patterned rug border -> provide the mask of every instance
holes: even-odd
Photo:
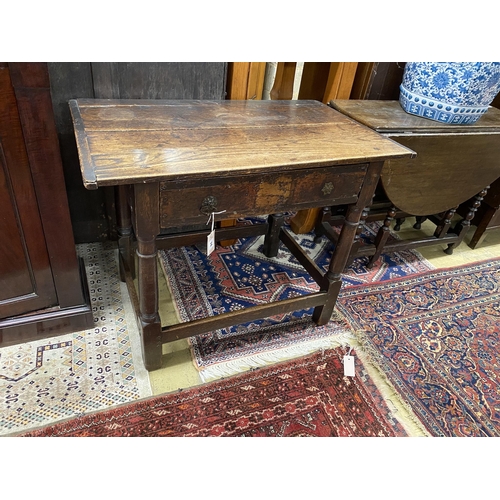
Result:
[[[230,360],[222,361],[206,366],[199,366],[196,362],[195,353],[196,347],[195,340],[188,337],[187,341],[191,351],[191,362],[203,382],[209,382],[220,378],[236,375],[249,370],[300,357],[321,350],[349,346],[354,339],[353,333],[339,314],[335,310],[331,320],[327,325],[318,327],[308,318],[297,320],[291,327],[300,328],[303,322],[306,329],[314,328],[316,338],[309,339],[298,344],[275,348]],[[171,285],[169,276],[171,272],[165,264],[164,259],[160,258],[160,267],[164,275],[171,296],[175,298],[172,302],[178,321],[182,322],[182,314],[178,307],[181,299]],[[185,260],[191,268],[191,272],[196,276],[196,272],[189,259]],[[319,333],[330,329],[332,334],[323,336]],[[276,327],[280,325],[270,325]]]
[[[366,369],[386,400],[396,401],[398,406],[403,410],[405,417],[401,423],[408,429],[414,429],[426,436],[434,436],[420,421],[410,404],[399,393],[392,382],[384,371],[382,367],[387,361],[382,354],[373,346],[368,332],[353,327],[349,320],[339,311],[337,311],[352,330],[355,336],[354,346],[356,347],[358,355],[363,361]],[[350,287],[349,292],[354,293],[359,289],[368,290],[382,287],[386,289],[395,288],[405,282],[416,280],[429,281],[450,275],[454,275],[466,269],[483,269],[491,264],[496,265],[500,264],[500,257],[495,257],[453,266],[431,270],[405,277],[401,277],[390,281],[383,281],[362,285]]]
[[[210,361],[206,364],[197,363],[197,357],[203,358],[203,353],[197,354],[200,347],[197,340],[188,338],[187,342],[190,348],[192,364],[204,382],[232,375],[254,368],[259,367],[309,354],[321,349],[349,346],[355,339],[348,325],[335,310],[331,322],[323,327],[318,327],[312,324],[304,326],[304,328],[313,328],[332,329],[332,334],[323,336],[317,332],[314,337],[294,345],[289,345],[263,350],[227,360],[222,359],[218,362]],[[160,264],[169,292],[173,299],[172,303],[177,322],[188,321],[185,317],[186,311],[179,310],[179,305],[183,298],[179,295],[179,291],[172,284],[170,280],[174,280],[171,269],[167,264],[166,255],[159,258]],[[420,262],[422,267],[433,270],[434,266],[415,250],[409,250],[401,252],[396,252],[401,260],[406,265],[413,266],[411,259],[407,260],[410,254]],[[193,263],[187,255],[183,255],[183,259],[193,277],[197,276]],[[211,309],[205,297],[201,297],[197,299],[202,301],[204,309]],[[348,287],[366,286],[366,283],[349,283]],[[418,270],[418,265],[412,276],[426,271]],[[241,243],[242,247],[240,250],[249,246],[249,242]],[[375,229],[371,227],[366,229],[371,234]],[[399,239],[399,235],[393,234],[394,239]],[[305,237],[310,235],[299,235],[296,237]],[[244,219],[242,223],[250,223]],[[272,260],[263,258],[262,260],[270,261]],[[278,325],[270,325],[275,328]]]
[[[181,389],[158,395],[148,396],[132,402],[120,404],[108,409],[103,409],[77,416],[68,418],[49,425],[45,425],[10,434],[9,437],[44,437],[29,434],[53,428],[55,432],[51,437],[64,436],[66,432],[87,429],[108,423],[110,430],[115,426],[113,422],[122,416],[115,413],[124,408],[129,408],[129,412],[125,412],[123,416],[130,417],[137,416],[145,406],[150,406],[151,411],[157,408],[163,413],[168,404],[177,404],[210,397],[220,390],[229,390],[233,388],[237,388],[243,379],[247,385],[259,380],[286,374],[290,371],[304,366],[317,365],[317,371],[321,366],[321,362],[326,361],[330,358],[339,358],[342,354],[343,348],[338,347],[333,349],[324,349],[301,357],[283,361],[272,366],[263,366],[228,377],[207,383],[201,383],[185,389]],[[366,366],[366,362],[359,356],[362,366],[357,369],[356,378],[352,382],[370,397],[372,405],[382,401],[395,425],[399,425],[409,437],[425,435],[417,425],[409,424],[401,413],[401,408],[394,404],[392,400],[388,400],[375,381],[370,369]],[[373,397],[370,393],[369,386],[377,392]],[[74,423],[70,429],[64,429],[65,424]],[[165,397],[174,399],[170,402],[164,403]],[[356,357],[359,353],[353,353]],[[94,437],[90,433],[88,437]]]
[[[348,292],[361,287],[366,288],[381,286],[388,286],[392,284],[396,285],[398,283],[405,281],[432,275],[440,275],[444,273],[451,274],[462,269],[467,268],[484,265],[495,262],[500,262],[500,257],[495,257],[493,258],[489,258],[476,260],[469,262],[452,266],[443,267],[430,269],[426,271],[422,271],[406,276],[395,277],[385,281],[384,280],[371,282],[372,283],[351,285],[347,288],[340,291],[340,295],[344,291]]]
[[[358,330],[353,330],[356,339],[352,341],[352,346],[356,351],[357,356],[363,364],[365,369],[371,377],[373,382],[384,398],[386,404],[391,405],[395,408],[395,414],[397,419],[409,434],[413,436],[430,437],[431,435],[416,415],[411,407],[398,392],[380,366],[380,362],[384,363],[385,361],[376,351],[370,348],[369,342],[365,332]]]

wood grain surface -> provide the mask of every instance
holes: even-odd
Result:
[[[187,178],[208,178],[219,175],[267,173],[324,166],[355,164],[392,158],[411,157],[414,152],[349,119],[326,105],[316,101],[226,101],[110,100],[80,99],[70,101],[84,183],[87,188],[92,189],[102,186]]]
[[[423,133],[427,132],[436,133],[453,133],[469,133],[498,132],[500,124],[500,109],[491,107],[479,120],[472,124],[447,124],[410,114],[404,111],[398,101],[390,100],[334,99],[330,103],[333,108],[380,133],[392,133],[408,131]]]
[[[474,124],[460,125],[446,124],[409,114],[403,110],[398,101],[364,100],[333,100],[330,105],[351,118],[367,126],[389,138],[415,151],[418,156],[414,159],[390,159],[385,163],[381,176],[381,183],[389,200],[399,209],[410,214],[423,216],[442,212],[456,207],[478,193],[500,176],[500,110],[492,107]]]

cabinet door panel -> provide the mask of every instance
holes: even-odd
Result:
[[[33,184],[13,89],[11,83],[8,68],[0,67],[0,318],[14,316],[55,305],[57,301],[44,235],[37,205],[37,200]]]
[[[0,301],[4,301],[13,297],[27,295],[33,292],[33,286],[30,274],[27,265],[27,258],[20,229],[20,223],[15,208],[16,206],[9,177],[6,168],[2,145],[0,144],[0,213],[2,214],[0,218],[0,232],[1,236],[0,251]]]

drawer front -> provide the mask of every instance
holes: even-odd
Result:
[[[351,203],[356,201],[366,173],[367,165],[362,165],[327,167],[290,171],[271,174],[222,177],[218,179],[167,181],[160,184],[160,194],[161,226],[165,228],[194,223],[206,222],[209,213],[224,211],[216,216],[217,220],[269,214],[302,209]]]

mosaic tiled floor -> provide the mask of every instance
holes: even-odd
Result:
[[[107,408],[151,395],[151,389],[148,375],[143,366],[137,328],[127,326],[134,321],[125,285],[120,282],[118,270],[116,244],[78,244],[78,253],[84,259],[88,280],[95,324],[92,329],[43,340],[0,348],[0,436],[16,433],[26,429],[44,425],[81,414]]]

